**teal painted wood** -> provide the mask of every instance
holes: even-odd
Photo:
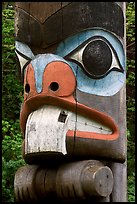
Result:
[[[98,29],[92,29],[90,30],[81,32],[74,36],[67,38],[67,39],[60,43],[55,53],[59,55],[60,56],[64,57],[76,49],[86,41],[86,40],[91,39],[96,36],[103,37],[108,40],[111,45],[115,51],[117,55],[116,57],[114,53],[113,54],[113,59],[114,57],[116,62],[117,61],[117,57],[124,71],[124,73],[123,73],[116,71],[111,71],[108,75],[103,78],[99,79],[94,79],[85,74],[85,73],[78,64],[73,62],[68,62],[70,63],[73,70],[77,79],[77,88],[81,91],[86,93],[93,94],[101,96],[111,96],[117,93],[122,87],[124,83],[126,78],[125,63],[125,54],[122,43],[121,42],[116,36],[111,33],[104,30]]]

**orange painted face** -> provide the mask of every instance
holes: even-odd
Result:
[[[95,121],[97,123],[101,126],[105,126],[109,129],[107,135],[106,133],[96,132],[88,129],[88,131],[80,129],[72,128],[67,130],[66,137],[72,137],[89,138],[105,140],[113,140],[117,139],[118,135],[119,135],[117,126],[111,117],[103,113],[91,108],[77,102],[75,94],[76,92],[76,78],[68,62],[63,59],[61,61],[57,59],[56,61],[52,61],[51,57],[51,62],[46,64],[43,70],[42,75],[42,82],[40,86],[39,82],[39,87],[41,86],[41,90],[39,94],[37,90],[38,88],[38,79],[35,77],[41,67],[34,68],[32,64],[34,64],[33,61],[27,66],[24,81],[24,103],[22,109],[20,118],[21,128],[24,134],[25,134],[26,125],[27,119],[29,115],[32,111],[35,111],[45,104],[62,107],[63,108],[73,112],[74,114],[82,116],[87,118],[87,120]],[[47,55],[41,56],[46,59]],[[39,58],[38,60],[40,60],[40,56]]]

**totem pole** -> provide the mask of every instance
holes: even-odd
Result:
[[[27,202],[32,201],[44,201],[48,203],[52,201],[58,201],[61,203],[91,203],[92,201],[101,202],[122,202],[127,201],[127,173],[126,154],[127,150],[126,135],[126,72],[125,64],[126,60],[125,53],[125,2],[15,2],[15,51],[19,61],[21,77],[24,85],[24,101],[21,108],[20,115],[20,125],[23,136],[22,152],[26,165],[17,170],[14,181],[15,198],[18,202],[23,201]]]

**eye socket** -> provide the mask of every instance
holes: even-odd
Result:
[[[99,79],[107,75],[110,71],[114,70],[117,71],[122,72],[124,71],[120,63],[117,55],[115,51],[107,40],[102,37],[97,37],[89,40],[88,42],[84,43],[77,48],[66,56],[65,58],[68,60],[73,61],[80,65],[85,72],[91,77],[94,78]]]

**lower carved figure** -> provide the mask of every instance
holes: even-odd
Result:
[[[105,166],[101,162],[94,160],[85,160],[83,161],[72,162],[56,166],[54,166],[45,168],[40,166],[34,165],[28,165],[21,168],[17,171],[15,179],[15,192],[19,201],[24,199],[29,201],[34,200],[38,200],[42,198],[46,198],[51,199],[56,196],[62,200],[66,201],[71,201],[75,200],[80,199],[84,200],[91,196],[95,199],[94,197],[105,198],[111,194],[113,187],[113,176],[112,172],[109,167]]]

